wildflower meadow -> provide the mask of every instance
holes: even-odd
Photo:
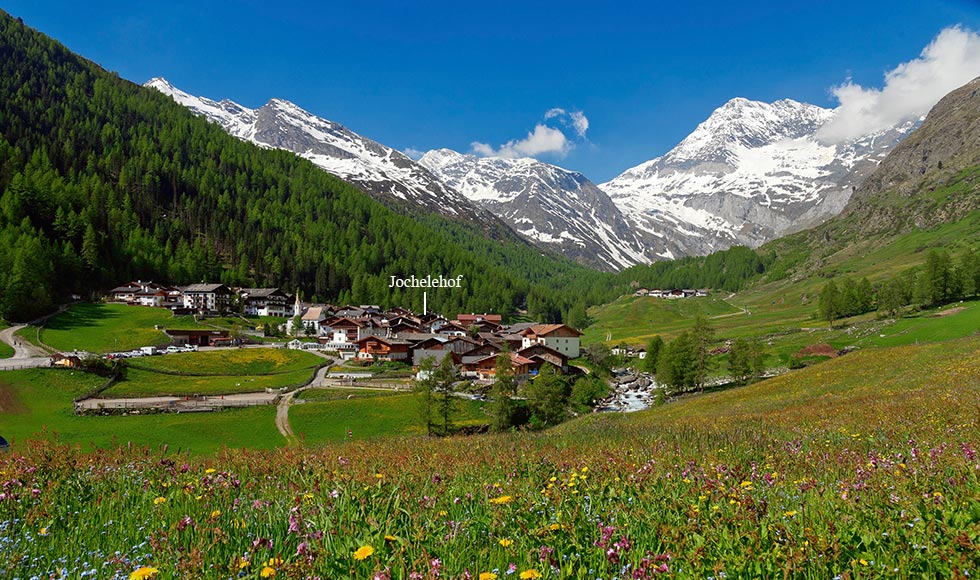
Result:
[[[980,573],[980,405],[980,339],[864,351],[740,389],[693,397],[633,415],[594,414],[541,433],[518,433],[437,439],[407,437],[259,451],[229,450],[199,457],[131,445],[90,452],[45,436],[0,456],[0,576],[7,578],[362,578],[366,579],[649,578],[966,578]]]

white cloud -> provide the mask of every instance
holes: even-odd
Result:
[[[980,37],[975,32],[955,26],[943,30],[922,52],[919,57],[896,67],[884,75],[884,89],[866,88],[849,81],[830,90],[839,103],[834,117],[818,130],[817,137],[825,142],[838,143],[859,137],[926,114],[932,106],[948,93],[980,75]]]
[[[561,129],[550,126],[545,123],[537,123],[533,130],[528,132],[526,138],[511,140],[497,148],[483,142],[473,142],[471,146],[474,153],[483,156],[491,156],[511,158],[534,157],[541,155],[555,155],[563,158],[575,145],[574,140],[569,139]],[[585,140],[586,133],[589,127],[589,121],[582,111],[574,111],[570,113],[563,109],[558,107],[548,110],[544,115],[544,121],[550,121],[555,120],[560,124],[573,130],[578,139]]]
[[[584,139],[589,126],[589,121],[582,111],[573,111],[570,115],[572,122],[572,124],[580,138]]]
[[[529,132],[525,138],[520,140],[512,140],[495,150],[488,144],[477,142],[472,143],[473,151],[479,155],[511,158],[532,157],[544,154],[553,154],[563,157],[574,146],[560,130],[541,124],[537,124],[532,132]]]
[[[403,153],[409,157],[414,160],[418,160],[423,156],[425,152],[411,147],[407,147],[409,148],[404,149]]]

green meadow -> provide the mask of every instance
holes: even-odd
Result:
[[[146,370],[154,371],[188,373],[202,375],[255,375],[294,372],[313,368],[328,361],[322,357],[304,351],[268,348],[228,348],[219,350],[169,354],[162,356],[143,357],[128,360],[130,366]]]
[[[632,414],[590,414],[547,431],[433,439],[413,435],[410,421],[371,432],[384,421],[414,414],[408,395],[299,404],[290,413],[304,445],[193,456],[173,454],[180,434],[171,432],[170,451],[126,447],[90,454],[40,439],[0,458],[12,501],[0,502],[0,522],[8,522],[0,568],[8,577],[47,576],[54,572],[52,561],[64,561],[68,578],[99,572],[125,577],[144,567],[156,568],[158,579],[243,577],[400,578],[614,578],[628,572],[630,578],[873,578],[966,578],[980,571],[980,553],[974,544],[980,525],[980,427],[975,408],[980,389],[980,339],[972,337],[942,343],[867,349],[743,388],[684,397],[667,405]],[[206,415],[211,423],[241,414]],[[336,410],[345,403],[358,403],[347,413]],[[109,519],[116,533],[104,534]]]
[[[362,396],[354,398],[319,401],[307,398],[316,395],[307,390],[301,397],[312,402],[292,406],[290,410],[290,421],[293,431],[307,445],[342,442],[349,439],[375,439],[403,435],[425,435],[425,430],[420,420],[414,396],[410,394],[393,394],[381,392],[375,396]],[[458,399],[455,403],[454,423],[458,426],[486,424],[487,416],[482,412],[483,402]]]
[[[118,381],[101,393],[100,397],[108,398],[125,397],[180,396],[215,395],[255,392],[273,389],[297,387],[309,380],[312,376],[312,370],[303,370],[270,375],[192,376],[165,374],[137,369],[128,369],[123,380]]]
[[[169,344],[169,339],[163,332],[153,329],[155,325],[165,326],[174,319],[168,310],[156,308],[118,304],[74,304],[65,312],[50,319],[39,333],[42,342],[59,351],[77,350],[98,353],[133,350],[145,346]]]
[[[234,448],[245,447],[259,449],[272,448],[285,442],[274,426],[275,409],[271,406],[246,408],[214,413],[159,414],[116,416],[76,416],[73,412],[72,400],[87,393],[103,382],[102,378],[70,370],[35,369],[0,373],[0,434],[12,442],[16,449],[24,449],[26,440],[39,437],[77,446],[87,450],[93,447],[109,448],[130,443],[155,448],[168,444],[172,451],[182,450],[194,453],[211,453],[225,446]]]

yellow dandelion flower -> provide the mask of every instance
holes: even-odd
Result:
[[[586,466],[581,469],[582,474],[583,473],[587,473],[589,470],[590,469]]]
[[[479,580],[495,580],[498,578],[497,574],[496,574],[492,572],[483,572],[479,574]]]
[[[753,485],[751,481],[744,481],[740,483],[740,486],[744,488],[749,487],[750,487]]]
[[[161,496],[154,499],[153,503],[155,504],[153,505],[158,505],[163,503],[167,501],[166,498]]]
[[[273,567],[265,566],[260,573],[260,578],[270,578],[276,576],[276,571]]]
[[[205,470],[205,474],[211,474],[216,472],[216,469],[212,468],[208,468]]]
[[[503,538],[498,541],[498,543],[502,546],[506,548],[513,544],[512,540],[507,538]]]
[[[440,510],[438,513],[439,516],[444,516],[448,515],[448,512],[445,510]]]
[[[489,499],[490,503],[499,505],[512,503],[514,498],[509,495],[504,495],[495,498]]]
[[[549,529],[552,531],[556,531],[560,529],[560,525],[557,523],[553,523],[549,525]]]
[[[868,565],[868,561],[862,558],[862,559],[859,560],[859,562],[862,566],[866,566]]]
[[[48,529],[48,527],[42,527],[39,531],[39,535],[42,536],[46,536],[49,534]]]
[[[375,476],[376,479],[381,479],[385,476],[381,473],[376,473]]]
[[[159,569],[152,567],[148,567],[144,566],[139,568],[132,572],[129,576],[129,580],[142,580],[152,578],[159,573]]]
[[[219,510],[215,510],[211,512],[210,517],[211,519],[215,519],[221,516],[222,512]]]
[[[798,511],[794,510],[789,510],[791,511],[786,511],[784,514],[785,517],[792,517],[796,515]]]
[[[269,567],[277,567],[282,565],[283,561],[281,558],[271,558],[262,565]]]
[[[251,561],[247,559],[241,558],[240,557],[238,564],[239,570],[243,570],[251,565]]]
[[[393,535],[388,534],[384,536],[384,540],[391,542],[397,541],[398,539],[397,537]]]
[[[371,545],[364,545],[359,548],[355,551],[353,555],[356,560],[363,560],[374,554],[375,550]]]
[[[541,574],[537,570],[533,569],[529,569],[524,571],[520,573],[520,578],[524,580],[533,580],[541,578]]]

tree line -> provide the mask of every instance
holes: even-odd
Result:
[[[969,247],[955,260],[946,249],[933,249],[928,252],[924,264],[904,271],[874,286],[866,278],[856,281],[851,278],[844,278],[839,284],[833,279],[821,288],[818,303],[818,316],[833,326],[836,320],[878,310],[883,316],[896,316],[906,307],[935,307],[968,297],[980,295],[980,256]]]
[[[614,275],[591,270],[507,235],[488,236],[479,226],[434,215],[394,211],[290,152],[263,149],[227,135],[219,126],[196,116],[158,91],[135,85],[71,53],[62,45],[0,12],[0,244],[9,250],[0,254],[0,317],[24,321],[46,312],[70,294],[92,295],[130,279],[152,279],[177,285],[205,281],[241,286],[277,286],[319,301],[422,307],[421,291],[388,288],[390,276],[437,273],[465,276],[464,288],[428,292],[430,307],[443,312],[492,311],[548,322],[566,321],[579,328],[588,324],[586,309],[628,292],[631,285],[736,289],[765,270],[769,260],[744,247],[709,256],[638,266]]]

